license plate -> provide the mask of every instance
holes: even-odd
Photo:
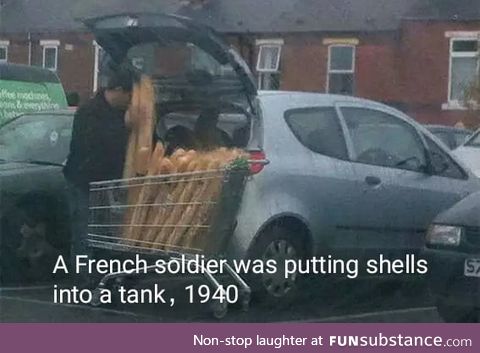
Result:
[[[467,259],[465,260],[464,271],[464,275],[468,277],[479,277],[480,279],[480,259]]]

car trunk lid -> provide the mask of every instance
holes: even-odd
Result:
[[[168,92],[170,101],[172,92],[183,95],[208,95],[218,97],[227,96],[242,100],[246,98],[250,105],[253,98],[257,93],[255,81],[247,65],[237,52],[228,46],[213,29],[187,18],[175,15],[165,14],[127,14],[88,19],[84,20],[85,25],[94,33],[97,43],[107,52],[114,64],[122,64],[126,60],[152,77],[160,91]]]

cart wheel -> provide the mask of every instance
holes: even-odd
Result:
[[[94,307],[98,307],[101,305],[100,296],[100,292],[101,292],[100,288],[96,288],[92,293],[92,298],[90,304],[90,305]]]
[[[227,314],[228,310],[228,304],[226,301],[222,302],[218,301],[213,301],[211,304],[211,308],[214,318],[219,319],[219,320],[224,318]]]

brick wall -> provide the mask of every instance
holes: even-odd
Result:
[[[36,33],[31,36],[31,65],[43,66],[43,48],[40,44],[40,40],[57,40],[61,43],[58,48],[58,68],[57,73],[64,87],[66,92],[78,92],[83,102],[92,95],[93,87],[94,55],[93,38],[90,34],[78,33]],[[29,64],[29,43],[27,34],[17,34],[15,35],[2,35],[2,39],[7,39],[10,41],[8,57],[10,63]]]
[[[360,41],[356,51],[355,82],[357,96],[380,101],[400,107],[413,117],[422,122],[432,122],[452,125],[459,121],[472,123],[477,119],[474,112],[442,110],[442,104],[447,103],[449,67],[449,39],[445,37],[445,31],[480,31],[480,22],[462,23],[451,22],[447,23],[426,21],[404,21],[399,32],[372,33],[328,34],[321,33],[299,34],[247,35],[242,37],[234,35],[227,36],[228,41],[236,47],[255,71],[257,53],[254,39],[280,38],[284,40],[281,64],[281,89],[320,92],[325,92],[327,78],[328,46],[322,41],[326,38],[356,38]],[[39,44],[40,40],[52,39],[60,41],[59,51],[58,74],[67,92],[78,92],[83,102],[92,94],[93,88],[94,53],[93,38],[89,33],[37,33],[32,38],[32,64],[42,65],[42,48]],[[27,36],[23,34],[4,38],[10,40],[9,61],[19,63],[28,64],[28,43]]]
[[[442,104],[448,103],[449,59],[449,38],[444,37],[447,31],[480,31],[480,22],[458,23],[452,22],[404,21],[401,32],[401,77],[403,82],[402,99],[408,103],[408,112],[423,122],[432,122],[444,124],[454,124],[459,121],[463,121],[468,124],[478,124],[479,121],[475,113],[458,110],[442,110]]]

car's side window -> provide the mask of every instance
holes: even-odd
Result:
[[[290,110],[285,113],[285,118],[288,125],[295,136],[304,146],[316,153],[339,159],[348,159],[347,149],[341,125],[334,107],[321,107],[319,108],[306,108]]]
[[[354,161],[361,163],[408,170],[422,172],[426,170],[426,158],[425,149],[419,135],[414,127],[411,126],[399,118],[381,111],[366,108],[348,107],[343,107],[341,110],[351,137],[354,151]]]
[[[452,142],[450,136],[447,132],[443,131],[436,131],[438,132],[434,132],[434,135],[440,139],[445,145],[451,149],[455,147],[453,145],[452,147]]]
[[[455,147],[459,146],[465,143],[469,135],[465,133],[455,133],[454,135],[455,143]]]
[[[467,176],[461,168],[454,162],[452,158],[442,151],[434,141],[427,136],[424,136],[427,142],[429,150],[433,171],[432,171],[434,175],[451,178],[458,179],[465,179]]]

